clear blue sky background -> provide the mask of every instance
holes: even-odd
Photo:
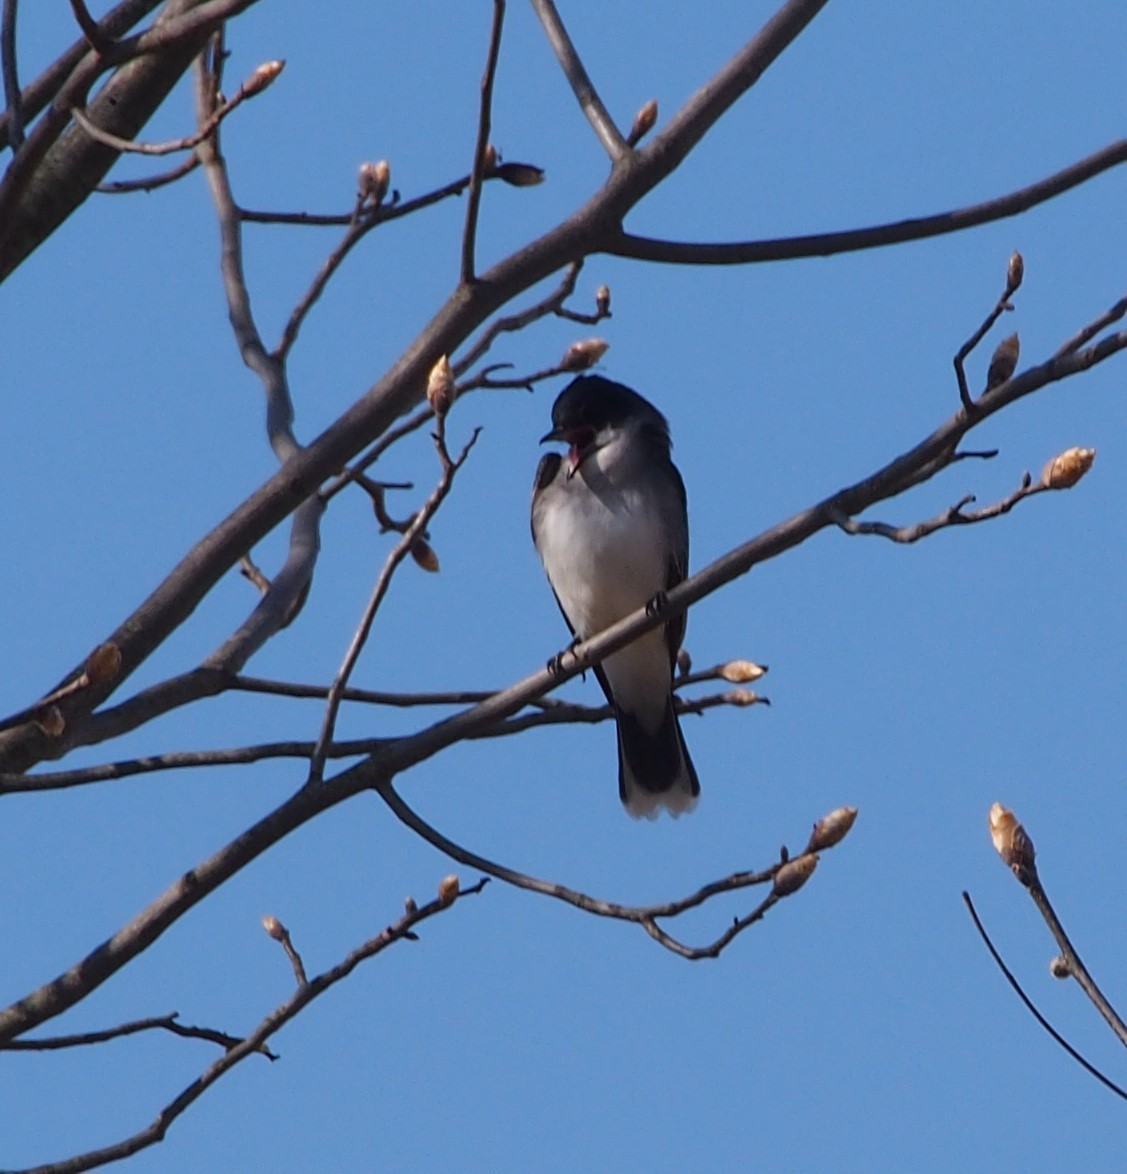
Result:
[[[998,459],[963,463],[874,516],[902,523],[932,515],[969,492],[991,502],[1072,444],[1100,453],[1082,486],[1025,502],[1010,517],[906,547],[828,532],[694,608],[686,642],[699,666],[741,655],[768,663],[771,706],[685,721],[704,796],[691,819],[635,824],[619,809],[611,726],[558,728],[454,749],[403,780],[406,797],[450,836],[509,865],[627,903],[664,900],[803,844],[812,821],[840,803],[860,807],[858,826],[803,890],[714,962],[684,963],[641,933],[496,884],[357,973],[275,1039],[281,1061],[246,1063],[203,1099],[133,1171],[380,1169],[392,1171],[972,1170],[1123,1169],[1125,1106],[1058,1051],[1017,1002],[976,937],[958,895],[969,888],[1007,958],[1054,1023],[1115,1078],[1127,1080],[1123,1052],[1075,987],[1049,979],[1050,938],[988,843],[985,814],[997,798],[1016,808],[1037,843],[1044,880],[1081,951],[1122,1011],[1127,1005],[1123,909],[1127,358],[1021,403],[974,434]],[[194,542],[273,472],[257,382],[239,363],[220,290],[215,218],[199,176],[154,194],[92,199],[0,293],[5,424],[1,438],[0,710],[25,706],[110,633]],[[955,237],[828,260],[707,271],[591,259],[580,278],[583,305],[603,281],[615,292],[605,373],[639,388],[668,414],[690,499],[694,568],[914,445],[958,406],[950,358],[999,296],[1011,249],[1025,253],[1027,285],[970,370],[981,381],[993,341],[1016,328],[1033,363],[1122,295],[1127,275],[1122,171],[1017,219]],[[635,230],[687,239],[745,238],[851,227],[969,204],[1029,183],[1124,135],[1127,12],[1119,0],[1077,6],[955,0],[940,6],[833,3],[674,177],[629,219]],[[230,120],[224,135],[237,196],[246,206],[333,212],[349,207],[358,163],[386,157],[405,199],[468,169],[491,5],[262,2],[232,27],[231,87],[263,59],[288,59],[281,82]],[[245,1032],[293,989],[289,965],[258,924],[270,912],[288,924],[311,972],[328,966],[434,888],[451,866],[365,795],[297,833],[169,931],[145,956],[49,1031],[77,1031],[168,1012],[230,1032]],[[6,1004],[72,964],[304,779],[295,762],[142,779],[4,802],[0,828],[0,998]],[[559,386],[474,396],[451,415],[454,442],[480,423],[483,437],[432,531],[443,574],[402,569],[356,674],[357,685],[403,689],[504,686],[541,666],[567,636],[527,536],[527,503],[541,436]],[[303,331],[290,368],[300,437],[311,439],[374,382],[432,314],[456,278],[463,203],[456,201],[374,233],[348,263]],[[71,1054],[5,1056],[0,1063],[0,1166],[18,1167],[106,1144],[141,1127],[214,1057],[208,1045],[153,1036]],[[574,210],[606,175],[606,163],[525,4],[512,4],[497,85],[494,138],[505,157],[545,167],[539,189],[487,188],[481,257],[498,258]],[[758,28],[773,4],[562,4],[593,78],[622,126],[653,96],[665,119]],[[388,547],[359,493],[333,503],[309,606],[250,666],[255,674],[312,682],[331,680]],[[314,702],[221,698],[68,760],[75,765],[154,752],[316,736],[322,712]],[[250,293],[269,342],[337,238],[335,230],[247,229]],[[189,668],[224,640],[255,599],[233,572],[128,688]],[[22,6],[22,74],[30,79],[73,34],[63,2]],[[491,356],[526,372],[552,362],[586,328],[551,321],[500,343]],[[424,434],[391,452],[379,475],[431,485],[436,462]],[[362,709],[341,720],[345,737],[405,731],[427,717]],[[752,905],[753,894],[708,906],[683,931],[704,942]],[[145,132],[149,140],[186,132],[192,117],[184,89]],[[285,544],[281,530],[254,552],[270,574]],[[563,692],[598,703],[593,679]]]

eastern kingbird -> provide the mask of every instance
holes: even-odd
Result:
[[[576,378],[558,397],[552,409],[553,428],[541,440],[567,443],[568,454],[546,453],[538,466],[532,500],[532,536],[562,613],[576,639],[585,641],[686,578],[689,542],[684,482],[672,461],[668,422],[654,406],[627,386],[591,374]],[[684,613],[605,659],[593,670],[617,718],[620,797],[630,815],[654,818],[663,806],[675,817],[694,808],[700,786],[678,722],[671,690],[675,660],[686,629]]]

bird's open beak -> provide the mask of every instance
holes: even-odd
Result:
[[[569,481],[575,475],[583,461],[594,449],[595,434],[592,429],[585,427],[578,428],[556,428],[545,435],[539,443],[545,443],[550,441],[566,443],[569,447],[567,458],[567,477]]]

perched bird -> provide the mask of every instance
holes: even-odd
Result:
[[[576,639],[585,641],[686,578],[689,545],[685,484],[670,457],[671,443],[667,420],[651,403],[625,385],[587,374],[575,379],[558,397],[552,409],[552,429],[540,440],[567,443],[567,454],[547,453],[539,462],[532,499],[532,536],[563,615]],[[686,629],[684,613],[604,659],[594,672],[617,718],[620,797],[630,815],[654,818],[662,807],[675,816],[694,809],[700,785],[679,725],[671,691],[675,660]]]

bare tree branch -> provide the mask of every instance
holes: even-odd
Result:
[[[202,123],[196,132],[178,139],[152,144],[125,139],[105,131],[95,124],[82,109],[76,106],[71,108],[70,114],[91,137],[121,153],[131,153],[152,156],[162,156],[194,148],[210,136],[224,119],[246,100],[262,93],[280,72],[284,62],[272,62],[260,67],[241,85],[234,96],[217,107]]]
[[[84,0],[69,0],[76,20],[91,48],[103,56],[108,56],[112,54],[116,46],[114,38],[108,35],[90,13]]]
[[[153,27],[140,35],[117,43],[111,60],[91,50],[83,54],[27,138],[0,183],[0,280],[4,279],[86,199],[119,156],[118,152],[92,139],[80,126],[68,128],[70,107],[86,105],[89,117],[107,132],[132,140],[167,96],[216,26],[250,6],[256,0],[171,0]],[[89,105],[86,96],[100,75],[113,65],[123,63]]]
[[[88,53],[92,43],[85,36],[76,41],[34,81],[23,90],[22,99],[25,117],[34,120],[56,95],[71,74]],[[152,10],[158,7],[162,0],[123,0],[106,14],[99,26],[107,39],[112,39],[125,33]],[[12,145],[10,124],[6,112],[0,112],[0,149]]]
[[[478,128],[468,195],[462,245],[461,282],[467,284],[475,280],[475,246],[484,172],[491,131],[491,114],[493,90],[499,56],[505,12],[505,0],[494,0],[492,24],[485,71],[482,79]]]
[[[198,155],[192,154],[174,167],[160,174],[133,180],[124,180],[110,181],[98,184],[95,189],[98,193],[114,195],[153,191],[177,181],[201,166]]]
[[[3,84],[10,141],[14,150],[18,150],[24,142],[24,116],[21,90],[19,85],[16,40],[16,28],[18,4],[17,0],[3,0],[2,16],[0,20],[0,68],[3,74]]]
[[[629,153],[629,148],[598,94],[562,22],[553,0],[532,0],[533,7],[543,26],[550,44],[583,112],[613,163]]]
[[[370,633],[377,612],[388,590],[395,571],[410,552],[450,492],[456,475],[468,457],[480,433],[480,428],[474,431],[457,458],[452,459],[447,449],[445,435],[446,411],[437,412],[434,441],[441,465],[441,476],[430,496],[418,512],[385,562],[339,671],[329,691],[323,723],[310,764],[309,783],[321,783],[327,749],[332,739],[337,715],[350,675]]]
[[[453,353],[493,313],[520,292],[602,246],[617,229],[622,215],[676,167],[705,133],[787,47],[823,5],[815,0],[789,0],[750,43],[701,90],[647,147],[632,153],[630,167],[613,170],[606,184],[580,212],[497,265],[470,287],[460,287],[376,385],[312,444],[292,456],[281,471],[200,542],[120,628],[113,639],[122,652],[122,679],[132,673],[177,627],[218,580],[255,543],[400,416],[421,399],[427,374],[440,355]],[[0,734],[0,758],[8,769],[23,769],[54,748],[34,726]],[[66,706],[61,714],[72,737],[76,727],[106,693]]]
[[[0,1050],[11,1051],[46,1051],[93,1045],[153,1030],[164,1030],[183,1038],[198,1039],[214,1043],[228,1050],[244,1041],[240,1038],[214,1029],[180,1024],[177,1011],[168,1015],[133,1021],[103,1030],[60,1036],[44,1037],[9,1041],[1,1046]],[[279,1057],[263,1045],[259,1050],[271,1062]]]
[[[1039,1024],[1072,1058],[1106,1087],[1121,1098],[1127,1101],[1127,1091],[1114,1083],[1080,1053],[1054,1028],[1036,1007],[1007,966],[986,931],[968,894],[965,890],[962,895],[975,927],[999,969],[1017,995]]]
[[[996,850],[1028,893],[1045,921],[1061,952],[1068,976],[1075,979],[1122,1045],[1127,1046],[1127,1026],[1098,986],[1076,951],[1050,902],[1039,875],[1033,842],[1012,812],[996,802],[990,812],[989,820],[992,839]]]
[[[676,264],[709,265],[747,264],[832,255],[887,246],[960,231],[1017,215],[1056,197],[1127,160],[1127,138],[1114,143],[1048,177],[1017,191],[977,204],[942,213],[851,230],[743,242],[703,243],[664,241],[621,232],[603,249],[609,254],[626,258]]]
[[[352,973],[358,965],[402,940],[415,940],[414,927],[452,907],[462,897],[479,893],[487,882],[482,881],[456,891],[449,900],[441,896],[425,905],[410,910],[380,933],[351,952],[341,962],[298,987],[294,994],[265,1017],[250,1035],[232,1046],[161,1110],[150,1125],[120,1142],[67,1159],[37,1167],[37,1174],[74,1174],[126,1158],[163,1140],[170,1126],[197,1100],[227,1073],[250,1055],[263,1051],[267,1041],[316,999]]]
[[[972,524],[992,519],[1010,512],[1019,502],[1039,493],[1050,490],[1050,486],[1041,483],[1033,484],[1030,474],[1025,473],[1019,488],[1005,498],[989,506],[967,512],[965,507],[977,500],[973,494],[966,495],[955,504],[935,517],[911,525],[898,527],[875,521],[859,521],[843,516],[836,517],[835,521],[842,530],[851,535],[878,535],[903,544],[911,544],[939,530],[953,526]]]
[[[456,861],[519,888],[557,899],[594,915],[638,924],[661,945],[689,961],[718,957],[724,948],[745,929],[761,919],[786,892],[776,887],[750,914],[735,921],[731,927],[711,943],[700,947],[687,946],[659,927],[657,921],[674,918],[691,909],[698,908],[717,895],[774,882],[789,862],[785,852],[779,863],[761,871],[743,871],[707,884],[684,898],[649,906],[628,906],[594,897],[555,882],[540,879],[487,859],[455,843],[428,823],[404,801],[389,779],[383,778],[374,788],[397,818],[418,835]]]

